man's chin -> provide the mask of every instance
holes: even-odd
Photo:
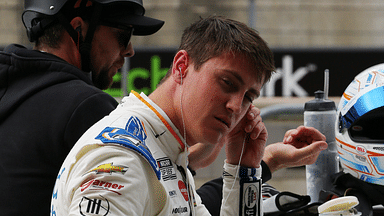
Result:
[[[208,144],[217,145],[215,144],[220,143],[224,141],[225,140],[225,136],[224,138],[223,134],[219,133],[221,134],[214,135],[216,136],[211,136],[207,139],[206,140]]]
[[[108,82],[105,78],[104,80],[96,80],[96,82],[94,82],[94,85],[98,88],[102,90],[105,90],[111,87],[113,83],[113,80],[109,79],[108,78]]]

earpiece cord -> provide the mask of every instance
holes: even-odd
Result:
[[[183,87],[182,89],[183,80],[181,72],[181,68],[179,68],[180,75],[181,79],[180,94],[180,107],[182,122],[183,127],[184,145],[187,147],[189,147],[187,143],[186,135],[186,131],[184,119],[183,112],[182,103]],[[188,178],[186,174],[185,176],[186,178],[186,182],[185,182],[187,189],[188,196],[189,198],[188,202],[190,209],[190,215],[194,215],[193,210],[192,212],[193,206],[191,204],[191,199],[192,199],[191,195],[192,191],[190,191],[190,187],[188,182]]]
[[[244,150],[246,138],[247,135],[246,134],[243,141],[241,153],[239,161],[236,172],[234,181],[230,190],[227,196],[224,201],[223,206],[225,205],[233,189],[236,182],[237,178],[239,174],[239,171],[242,157]]]
[[[184,89],[180,88],[180,107],[182,120],[183,128],[183,136],[185,141],[184,142],[185,145],[189,147],[187,143],[186,132],[185,124],[184,119],[183,113],[182,102],[183,90]],[[183,83],[183,77],[181,73],[181,68],[179,68],[180,75],[181,79],[181,86]]]

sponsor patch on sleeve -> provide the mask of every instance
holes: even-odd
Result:
[[[89,198],[84,196],[81,200],[79,204],[79,213],[82,215],[87,215],[85,216],[92,215],[108,215],[110,212],[110,205],[109,200],[100,195],[96,198]]]
[[[124,185],[112,182],[109,182],[96,179],[93,179],[89,181],[82,184],[81,187],[81,192],[83,192],[87,190],[101,190],[113,192],[119,195],[121,195],[120,190],[124,188]]]
[[[148,161],[155,172],[159,181],[161,177],[161,174],[158,166],[149,149],[145,144],[145,140],[147,137],[143,123],[136,117],[133,116],[129,119],[125,129],[112,127],[107,127],[94,139],[98,139],[104,143],[117,144],[135,151],[140,154]]]
[[[251,168],[247,168],[241,167],[239,172],[240,182],[240,211],[239,215],[244,216],[261,216],[261,180],[255,177],[256,173],[256,169]]]

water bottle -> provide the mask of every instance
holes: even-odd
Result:
[[[328,145],[328,148],[322,151],[319,155],[315,163],[311,165],[306,165],[306,175],[307,193],[311,198],[311,202],[319,202],[319,192],[322,190],[329,191],[332,187],[332,182],[331,175],[335,173],[339,172],[338,156],[335,139],[336,106],[334,102],[324,97],[324,92],[320,90],[315,92],[315,99],[305,103],[304,110],[304,126],[314,127],[326,136],[326,141]]]

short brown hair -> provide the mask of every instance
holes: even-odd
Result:
[[[39,46],[44,44],[51,48],[59,48],[62,36],[65,31],[64,27],[61,24],[57,23],[48,28],[44,30],[43,34],[36,40],[35,47],[39,47]]]
[[[54,48],[59,48],[62,39],[62,35],[67,31],[66,27],[63,24],[63,22],[59,22],[59,19],[56,19],[51,25],[47,26],[41,36],[37,38],[35,46],[37,47],[43,44],[49,47]],[[88,22],[90,18],[92,13],[93,7],[89,7],[82,3],[89,2],[84,0],[84,2],[76,0],[67,0],[67,1],[60,11],[63,15],[64,19],[70,22],[73,18],[77,17],[81,17],[85,22]],[[36,22],[36,25],[40,21],[38,17],[32,22]],[[74,4],[80,4],[75,8]]]
[[[197,71],[206,61],[212,58],[220,56],[225,52],[231,52],[234,54],[245,54],[257,70],[259,81],[267,82],[275,70],[273,53],[269,48],[266,42],[261,38],[257,32],[241,22],[219,16],[211,16],[204,19],[202,18],[185,29],[181,39],[181,43],[178,50],[185,50],[194,64]],[[170,72],[168,72],[164,79],[168,77]]]

